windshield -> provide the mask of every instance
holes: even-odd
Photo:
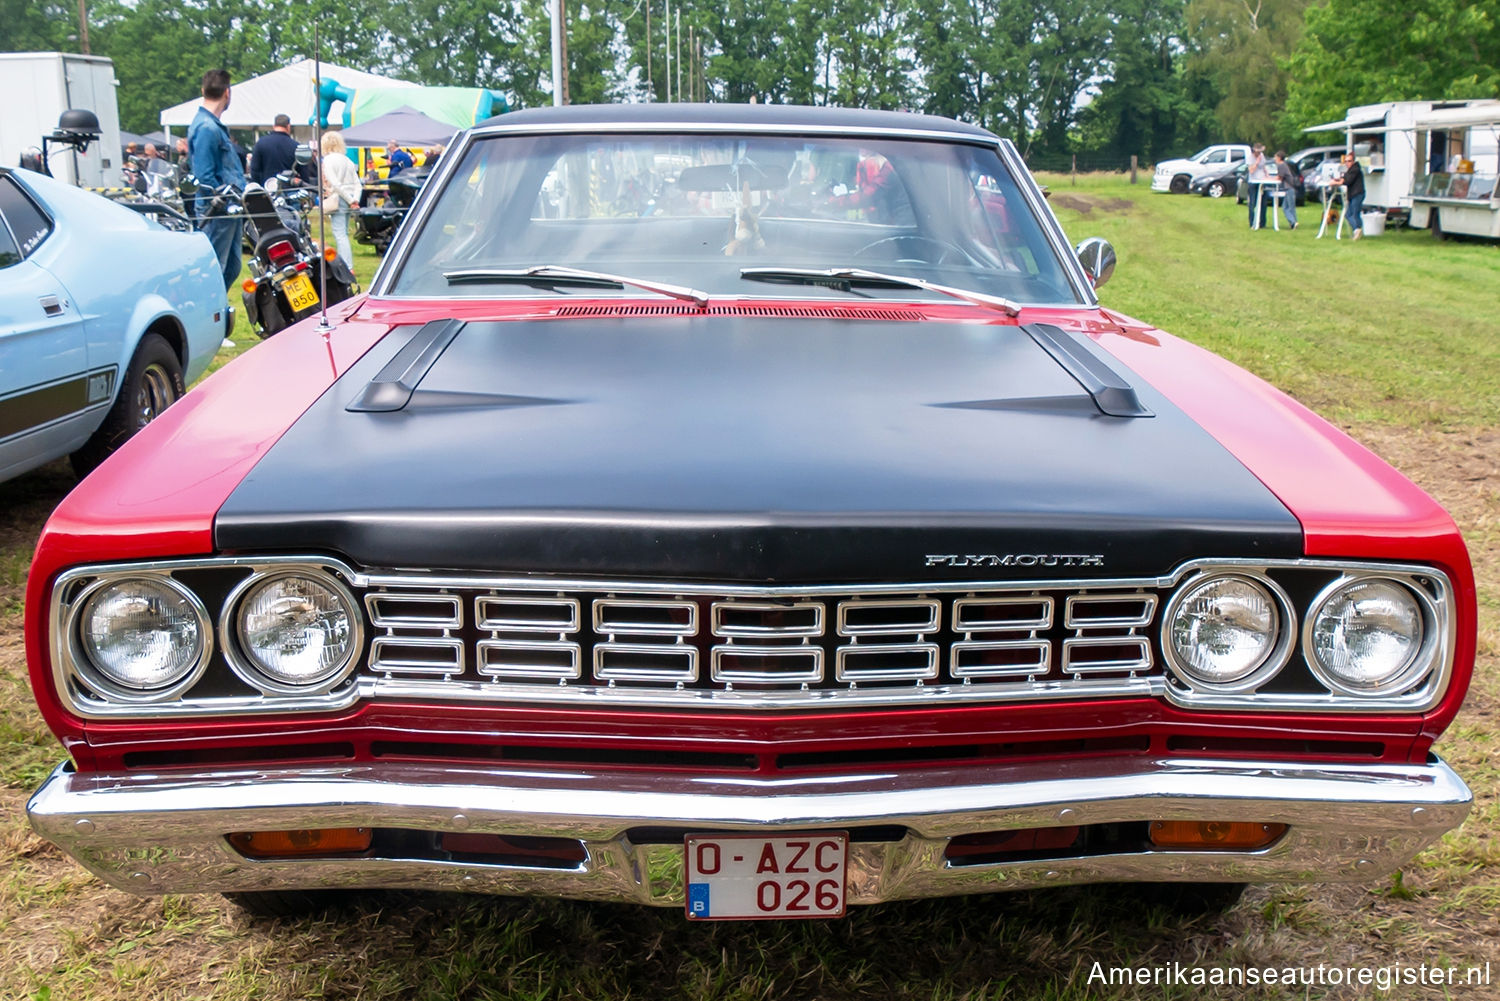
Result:
[[[906,276],[1024,302],[1075,303],[1079,300],[1039,222],[994,148],[955,142],[687,134],[490,136],[475,142],[443,188],[397,272],[390,292],[402,296],[599,296],[598,284],[520,282],[512,272],[544,266],[594,271],[734,296],[778,294],[740,273],[747,268],[859,268]],[[850,289],[828,282],[797,288],[797,297],[927,297],[936,293],[899,287]],[[484,288],[486,270],[496,279]]]

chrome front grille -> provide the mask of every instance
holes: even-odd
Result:
[[[362,672],[366,687],[405,698],[731,705],[737,708],[789,708],[806,705],[931,703],[935,699],[989,700],[1147,694],[1161,673],[1150,637],[1160,603],[1154,590],[1122,588],[908,593],[850,591],[761,598],[750,594],[689,590],[673,593],[620,590],[535,592],[471,586],[435,587],[388,578],[364,596],[373,634]]]

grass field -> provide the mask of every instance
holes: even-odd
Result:
[[[1096,968],[1178,963],[1217,967],[1495,964],[1491,981],[1500,980],[1500,844],[1495,839],[1500,766],[1494,758],[1500,559],[1500,379],[1495,320],[1500,300],[1500,248],[1480,243],[1437,243],[1421,232],[1351,242],[1316,241],[1312,224],[1293,232],[1246,232],[1244,209],[1195,197],[1156,195],[1116,177],[1045,178],[1069,237],[1106,236],[1119,250],[1119,269],[1101,296],[1108,305],[1206,345],[1282,386],[1384,454],[1447,504],[1464,528],[1480,579],[1482,614],[1478,679],[1459,722],[1437,745],[1476,791],[1476,810],[1465,825],[1391,878],[1369,886],[1255,887],[1225,915],[1183,918],[1140,887],[1096,887],[863,908],[838,923],[687,926],[681,913],[621,906],[398,893],[373,895],[357,909],[291,922],[252,921],[215,896],[140,898],[106,888],[29,832],[22,813],[26,792],[59,756],[27,693],[20,633],[21,590],[32,543],[47,513],[73,481],[61,463],[0,487],[0,867],[0,998],[433,999],[651,998],[732,999],[983,999],[1500,997],[1500,987],[1223,987],[1113,987],[1091,978]],[[242,325],[232,355],[256,341]],[[365,256],[355,266],[367,283],[374,263]]]

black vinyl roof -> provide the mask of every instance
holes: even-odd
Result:
[[[949,133],[959,137],[994,141],[997,137],[982,128],[946,118],[900,112],[808,106],[717,103],[629,103],[534,108],[505,113],[477,124],[476,128],[498,125],[518,126],[567,125],[585,129],[596,126],[680,124],[687,128],[705,124],[787,128],[815,127],[881,131],[912,130]]]

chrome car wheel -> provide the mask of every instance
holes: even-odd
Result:
[[[136,429],[138,430],[160,415],[177,397],[173,378],[161,363],[152,363],[143,372],[136,398]]]

